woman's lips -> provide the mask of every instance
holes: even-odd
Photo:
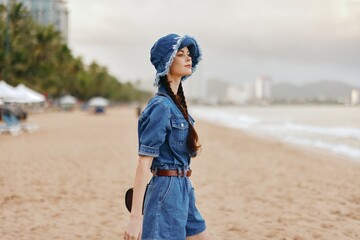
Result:
[[[185,65],[185,67],[190,68],[191,68],[191,64],[187,65]]]

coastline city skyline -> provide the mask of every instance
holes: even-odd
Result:
[[[248,104],[247,103],[276,101],[285,102],[291,102],[293,99],[279,97],[278,90],[273,90],[274,85],[288,84],[287,88],[281,88],[285,92],[289,92],[287,95],[291,94],[292,88],[299,88],[311,84],[322,83],[339,84],[343,83],[351,86],[341,86],[347,88],[351,87],[353,89],[348,89],[346,94],[342,93],[337,97],[334,97],[334,93],[331,93],[332,97],[328,97],[326,93],[320,91],[318,95],[301,97],[295,101],[300,102],[318,100],[322,101],[342,103],[348,104],[352,102],[356,104],[358,101],[359,90],[357,88],[360,81],[351,82],[351,83],[339,79],[325,78],[303,83],[287,81],[282,81],[269,74],[259,74],[253,78],[245,79],[239,79],[231,81],[223,77],[208,76],[202,67],[193,76],[194,80],[185,85],[191,99],[193,99],[204,102],[217,103]],[[69,32],[72,28],[69,25],[69,10],[67,6],[67,1],[45,1],[41,0],[37,1],[20,0],[17,2],[22,2],[30,12],[34,20],[43,25],[54,25],[55,29],[60,31],[64,42],[69,44]],[[345,19],[349,20],[353,17],[356,19],[360,13],[357,12],[356,7],[360,7],[356,5],[356,1],[343,1],[343,5],[336,5],[342,9],[336,16],[336,11],[332,11],[333,16],[343,20]],[[152,79],[148,76],[144,78],[128,79],[118,79],[121,81],[128,81],[132,82],[139,88],[148,91],[155,91],[151,83]],[[77,19],[77,12],[74,12],[74,19]],[[84,55],[85,60],[88,55]],[[252,73],[256,75],[256,70]],[[208,63],[205,59],[204,64]],[[1,1],[6,3],[7,1]]]

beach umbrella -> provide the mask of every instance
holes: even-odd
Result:
[[[6,81],[1,80],[0,83],[0,99],[3,99],[4,102],[17,102],[22,100],[25,96],[22,94],[16,91],[15,88],[5,82]]]
[[[29,88],[22,84],[19,84],[15,89],[18,93],[22,94],[24,97],[22,100],[22,102],[31,103],[38,103],[43,102],[46,100],[45,96]]]
[[[70,95],[65,95],[67,96],[62,96],[64,97],[60,98],[59,104],[60,102],[60,105],[75,105],[77,101],[78,100],[74,97]]]
[[[94,107],[107,107],[109,105],[109,101],[106,99],[102,97],[95,97],[89,100],[89,106]]]

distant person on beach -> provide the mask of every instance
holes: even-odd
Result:
[[[20,120],[25,120],[27,116],[26,112],[25,112],[18,108],[16,108],[14,104],[10,103],[7,103],[2,107],[1,112],[1,119],[6,122],[7,125],[10,126],[15,126],[20,124]]]
[[[136,111],[137,117],[140,117],[141,113],[141,107],[139,104],[136,108]]]
[[[189,115],[181,81],[186,80],[196,69],[197,65],[201,59],[201,53],[198,43],[193,37],[186,35],[182,37],[175,34],[169,34],[157,40],[151,49],[151,55],[150,59],[156,70],[155,85],[158,89],[156,95],[149,100],[138,121],[138,140],[139,146],[138,153],[139,157],[134,184],[133,203],[129,223],[125,231],[123,238],[127,240],[131,239],[194,240],[205,240],[210,239],[206,229],[205,221],[196,207],[193,184],[190,179],[191,172],[190,167],[191,158],[195,157],[200,149],[200,145],[198,141],[198,136],[194,128],[194,119]],[[147,186],[150,169],[153,176]],[[144,204],[143,215],[142,214],[143,200]]]

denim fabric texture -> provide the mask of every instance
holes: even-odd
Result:
[[[146,198],[145,197],[142,237],[143,240],[183,240],[187,237],[203,232],[206,228],[205,221],[196,207],[195,202],[194,188],[192,187],[191,180],[186,177],[152,177],[148,187]]]
[[[191,181],[188,177],[175,177],[153,176],[149,183],[144,205],[144,210],[142,240],[183,240],[188,236],[198,234],[206,229],[205,221],[196,207],[194,191]],[[153,156],[154,158],[151,166],[151,170],[166,169],[186,170],[190,168],[191,154],[186,144],[186,140],[188,135],[189,125],[175,104],[167,93],[164,86],[160,86],[156,95],[149,101],[147,106],[140,115],[138,123],[139,155]],[[189,115],[191,125],[196,121]]]
[[[192,73],[196,72],[196,65],[200,62],[202,57],[202,53],[199,45],[194,37],[188,35],[184,35],[183,38],[176,34],[169,34],[162,37],[154,43],[151,49],[150,54],[150,60],[156,69],[156,73],[154,85],[158,87],[159,85],[160,76],[164,76],[168,74],[170,67],[177,52],[180,48],[189,47],[190,55],[192,59]],[[183,81],[192,75],[186,75],[188,76],[183,76],[181,80]]]
[[[154,170],[157,168],[162,169],[178,169],[179,167],[187,169],[189,167],[192,153],[189,152],[186,142],[188,134],[189,125],[178,108],[167,93],[164,86],[160,86],[157,94],[150,100],[140,116],[138,122],[138,147],[139,145],[138,154],[140,155],[153,156],[154,158],[151,169]],[[192,125],[196,121],[189,115]]]

